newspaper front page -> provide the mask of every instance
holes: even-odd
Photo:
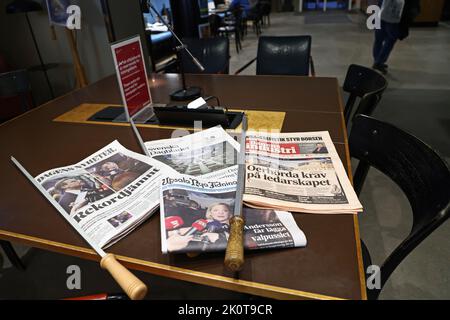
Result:
[[[222,127],[218,126],[178,138],[166,139],[146,142],[145,145],[150,155],[153,159],[158,161],[172,174],[176,173],[209,179],[215,179],[229,175],[237,177],[237,154],[239,150],[239,143],[232,138]]]
[[[281,210],[310,213],[356,213],[362,210],[362,206],[357,197],[346,174],[345,170],[328,133],[323,132],[287,133],[269,133],[249,132],[246,141],[246,182],[244,198],[244,202],[250,206],[261,208],[272,208]]]
[[[236,177],[230,177],[222,179],[203,179],[192,176],[180,175],[174,175],[163,178],[161,186],[161,228],[162,252],[207,252],[226,251],[229,234],[229,220],[233,216],[236,192]],[[244,233],[244,248],[251,250],[255,249],[301,247],[306,246],[306,238],[304,234],[298,227],[291,213],[277,210],[244,208],[243,215],[245,220]]]
[[[161,171],[157,162],[147,157],[124,148],[118,141],[114,141],[100,150],[74,165],[52,169],[40,174],[35,178],[60,205],[66,212],[80,227],[88,238],[101,247],[106,248],[114,243],[130,232],[153,213],[159,206],[159,190],[161,178]]]

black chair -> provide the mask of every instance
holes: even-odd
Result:
[[[222,23],[223,26],[230,26],[235,27],[237,32],[239,32],[239,44],[241,50],[243,48],[242,47],[241,43],[244,38],[244,18],[243,20],[244,11],[243,7],[239,6],[230,9],[225,16]]]
[[[362,66],[353,64],[349,66],[344,83],[343,88],[344,91],[350,93],[345,107],[344,114],[346,123],[347,125],[353,112],[353,108],[357,98],[361,98],[359,104],[354,114],[362,114],[371,115],[380,101],[383,93],[387,87],[387,81],[385,77],[372,69]]]
[[[266,0],[261,0],[261,5],[262,23],[264,26],[265,22],[265,17],[269,26],[271,25],[270,20],[270,15],[272,7],[271,2],[272,1]]]
[[[409,234],[384,262],[381,267],[381,290],[368,290],[368,297],[373,300],[378,297],[382,288],[392,273],[405,257],[429,235],[449,218],[450,212],[450,169],[446,162],[434,151],[422,141],[392,125],[388,124],[365,115],[357,115],[353,121],[353,126],[349,140],[351,156],[360,160],[359,164],[354,175],[354,188],[359,196],[370,167],[376,168],[393,180],[402,190],[407,197],[411,206],[413,215],[413,225]],[[371,264],[369,252],[362,241],[365,268]]]
[[[31,87],[27,70],[16,70],[16,71],[1,73],[0,76],[0,99],[2,99],[2,106],[4,102],[5,108],[0,109],[0,122],[8,120],[25,112],[34,107],[34,103],[31,92]],[[12,246],[10,242],[4,240],[0,240],[0,245],[13,266],[22,271],[26,268]]]
[[[23,271],[24,269],[25,271],[25,267],[23,263],[12,246],[10,242],[4,240],[0,240],[0,245],[8,258],[13,266],[18,269]]]
[[[2,108],[0,111],[0,122],[8,120],[25,112],[34,107],[34,103],[31,92],[31,85],[29,79],[27,70],[17,70],[0,74],[0,98],[4,99],[8,99],[8,101],[5,105],[6,109]]]
[[[247,21],[251,21],[252,23],[253,29],[258,37],[262,33],[261,28],[261,26],[263,22],[263,7],[262,2],[258,0],[251,6],[247,12],[245,19],[244,18],[245,34],[247,31]]]
[[[222,18],[216,14],[211,14],[209,17],[210,29],[213,37],[224,36],[229,39],[230,34],[234,34],[235,38],[236,51],[239,53],[239,50],[242,49],[241,38],[241,33],[240,29],[237,24],[227,25],[222,22]]]
[[[279,37],[271,36],[264,36],[259,38],[257,57],[234,73],[239,74],[256,60],[257,62],[256,75],[287,75],[308,76],[311,71],[311,75],[315,75],[314,65],[311,55],[311,36],[308,35],[304,36],[283,36]]]
[[[229,60],[230,56],[229,51],[229,42],[227,38],[223,37],[217,37],[215,38],[203,38],[205,39],[188,38],[182,39],[192,53],[200,62],[204,66],[205,70],[200,72],[199,68],[192,62],[192,60],[183,49],[182,56],[183,68],[186,73],[221,74],[229,74]]]

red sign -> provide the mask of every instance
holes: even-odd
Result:
[[[113,44],[111,47],[115,64],[118,80],[123,102],[125,106],[129,117],[134,115],[152,102],[149,85],[148,86],[147,74],[143,58],[143,54],[139,35],[135,37]]]

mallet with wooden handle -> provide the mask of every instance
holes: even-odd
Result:
[[[230,220],[230,235],[228,241],[224,263],[229,270],[236,272],[242,269],[244,262],[244,251],[243,247],[244,238],[243,236],[245,221],[242,215],[243,203],[243,196],[245,188],[245,153],[246,133],[248,125],[246,116],[244,113],[242,121],[242,127],[240,143],[240,151],[238,157],[238,173],[236,195],[234,210],[234,215]]]
[[[66,212],[56,200],[52,197],[47,192],[29,173],[13,156],[11,160],[24,175],[59,212],[86,241],[100,256],[102,258],[100,262],[101,267],[109,271],[109,272],[131,300],[140,300],[144,298],[147,292],[147,288],[145,284],[118,262],[113,254],[107,254],[93,241],[89,237],[79,226]]]

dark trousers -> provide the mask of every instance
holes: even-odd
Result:
[[[391,23],[381,20],[381,29],[375,29],[375,39],[373,48],[373,52],[374,64],[379,65],[386,63],[393,48],[395,44],[398,39],[399,33],[399,23]]]

